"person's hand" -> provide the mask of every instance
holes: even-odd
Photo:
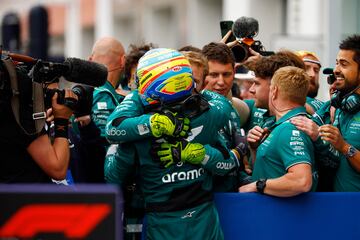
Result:
[[[248,158],[247,157],[243,159],[244,169],[244,170],[248,175],[252,175],[252,169],[248,161]]]
[[[56,92],[52,98],[52,109],[54,117],[55,118],[69,119],[73,112],[70,108],[64,105],[60,104],[57,103],[58,93]],[[65,98],[73,98],[77,100],[78,98],[75,93],[68,89],[66,89],[65,92]]]
[[[189,123],[190,125],[190,120],[187,118],[180,118],[173,113],[169,111],[166,111],[162,114],[156,113],[150,117],[150,128],[153,135],[153,136],[157,137],[161,137],[163,135],[171,136],[176,137],[180,136],[183,137],[187,136],[188,132],[190,128]]]
[[[306,133],[312,140],[312,141],[316,141],[319,135],[319,127],[315,122],[308,118],[304,116],[297,116],[293,118],[291,118],[290,122],[296,126],[296,128]]]
[[[54,116],[52,112],[52,108],[48,108],[50,109],[47,109],[46,114],[46,122],[50,123],[54,120]]]
[[[253,150],[257,149],[263,139],[269,134],[269,130],[266,128],[264,128],[264,129],[258,126],[253,127],[248,133],[247,137],[247,141],[249,145]]]
[[[232,30],[229,30],[221,40],[220,43],[224,43],[225,44],[230,36],[231,36],[232,32]]]
[[[327,124],[326,125],[320,126],[319,129],[319,135],[321,138],[321,139],[326,141],[333,145],[334,148],[340,152],[344,153],[345,152],[344,150],[346,147],[346,143],[341,134],[338,128],[334,126]]]
[[[180,162],[187,162],[193,164],[200,164],[203,160],[205,156],[205,149],[203,145],[198,143],[191,143],[185,140],[182,140],[177,142],[173,143],[166,142],[157,144],[153,144],[152,149],[153,154],[154,154],[156,159],[160,160],[161,163],[166,167],[168,167],[175,163]]]
[[[254,65],[256,62],[260,60],[262,56],[261,55],[261,54],[255,51],[250,47],[248,48],[250,55],[246,60],[241,63],[242,65],[249,66],[249,67]]]
[[[254,182],[247,184],[240,187],[238,189],[239,192],[257,192],[256,183],[257,182]]]
[[[238,158],[240,162],[240,163],[244,163],[244,157],[247,156],[249,150],[245,135],[242,129],[242,132],[238,132],[234,131],[232,134],[232,137],[235,147],[231,150],[234,151]],[[245,169],[245,167],[243,164],[242,167],[243,165]]]
[[[80,116],[82,117],[75,118],[74,122],[79,122],[80,126],[83,127],[88,125],[91,121],[91,117],[90,115],[86,115],[84,116]]]

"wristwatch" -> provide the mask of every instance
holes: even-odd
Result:
[[[350,158],[354,156],[356,153],[357,149],[351,145],[348,147],[347,153],[345,155],[346,158]]]
[[[256,187],[258,192],[262,194],[264,194],[265,186],[266,188],[266,183],[267,179],[259,179],[256,183]]]

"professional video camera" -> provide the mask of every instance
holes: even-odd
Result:
[[[104,85],[107,79],[107,70],[105,66],[96,63],[74,58],[68,58],[62,63],[45,62],[45,61],[34,59],[28,56],[6,52],[0,52],[1,57],[0,66],[0,111],[10,106],[15,116],[20,116],[17,122],[21,125],[21,115],[32,113],[32,119],[36,120],[40,118],[45,118],[45,107],[39,109],[38,105],[43,106],[50,107],[52,97],[57,91],[58,95],[58,103],[66,105],[72,109],[77,116],[81,116],[90,114],[92,103],[92,92],[94,87]],[[71,90],[78,96],[78,100],[70,98],[65,98],[65,90],[53,89],[48,88],[49,84],[59,82],[60,77],[64,77],[67,81],[83,84],[74,86]]]
[[[44,85],[44,94],[46,107],[51,107],[51,98],[57,91],[58,95],[58,103],[63,104],[74,110],[76,116],[81,116],[89,114],[91,109],[93,87],[89,86],[100,86],[104,84],[107,78],[107,70],[103,65],[75,58],[68,58],[62,63],[43,62],[42,60],[37,61],[30,71],[29,74],[33,81],[40,83]],[[78,102],[71,98],[65,98],[65,91],[57,89],[48,89],[46,86],[52,83],[58,82],[60,77],[64,77],[66,80],[77,83],[82,83],[87,85],[76,85],[71,89],[78,96]]]
[[[249,49],[250,48],[259,53],[263,56],[267,56],[275,53],[271,51],[266,51],[260,40],[254,40],[258,33],[259,27],[258,21],[256,19],[249,17],[245,17],[243,16],[236,20],[232,27],[232,32],[237,40],[230,46],[233,53],[235,57],[235,62],[244,62],[247,58],[251,56]]]

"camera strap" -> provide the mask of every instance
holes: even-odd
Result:
[[[3,61],[9,75],[11,88],[12,90],[11,105],[14,116],[16,121],[21,128],[25,133],[29,135],[39,133],[42,129],[45,123],[45,117],[43,118],[39,118],[35,119],[33,114],[33,117],[35,121],[35,128],[36,132],[34,133],[28,133],[23,127],[20,122],[20,112],[19,114],[20,109],[19,96],[20,93],[17,80],[17,76],[15,67],[11,59],[5,59],[1,61]],[[44,99],[42,94],[42,100],[41,98],[39,102],[39,97],[41,97],[39,93],[36,93],[37,97],[35,98],[38,100],[33,102],[33,108],[36,114],[39,107],[40,109],[41,107],[41,102],[42,104],[42,110],[44,113]],[[39,103],[40,102],[39,106],[35,106]],[[42,92],[42,87],[41,90]]]
[[[42,130],[45,125],[46,117],[45,107],[44,96],[44,90],[42,84],[41,84],[34,81],[32,82],[33,104],[33,116],[32,116],[35,123],[36,134],[37,133],[38,133]]]

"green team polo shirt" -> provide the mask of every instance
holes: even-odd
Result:
[[[319,110],[324,104],[325,103],[317,99],[309,97],[306,97],[306,103],[312,107],[314,111],[315,112]]]
[[[250,111],[250,115],[248,120],[244,127],[243,127],[246,133],[247,132],[255,126],[259,126],[263,128],[267,127],[269,128],[275,121],[274,117],[269,115],[268,110],[266,109],[257,108],[255,105],[255,100],[251,99],[244,100],[244,102],[248,105]],[[314,110],[314,111],[318,111],[323,105],[324,103],[318,99],[307,97],[306,99],[306,103],[311,106]]]
[[[268,113],[268,110],[266,109],[257,108],[255,105],[255,100],[251,99],[244,100],[244,102],[248,105],[250,111],[250,115],[247,122],[246,123],[243,127],[246,133],[255,126],[262,126],[265,121],[270,117]]]
[[[263,178],[269,178],[267,179],[277,178],[283,176],[291,166],[302,163],[310,164],[312,167],[313,175],[314,177],[314,153],[312,141],[307,134],[297,129],[294,125],[290,123],[289,119],[295,116],[302,115],[306,115],[306,111],[304,107],[299,107],[292,110],[286,114],[275,123],[270,134],[260,145],[257,150],[256,159],[252,176],[254,181]]]
[[[360,148],[360,111],[354,114],[347,113],[338,109],[336,112],[335,117],[334,125],[340,130],[341,134],[346,142],[350,144],[359,150]],[[336,174],[334,188],[335,191],[360,191],[360,173],[355,170],[344,155],[340,153],[340,165],[338,170]]]
[[[109,116],[115,109],[124,98],[125,97],[117,93],[113,87],[110,82],[106,81],[106,82],[103,86],[95,88],[93,95],[93,103],[91,117],[95,125],[100,129],[101,133],[101,137],[105,137],[105,127]]]

